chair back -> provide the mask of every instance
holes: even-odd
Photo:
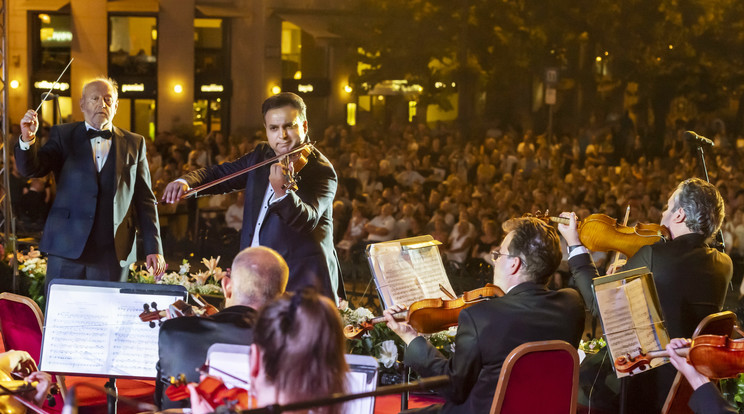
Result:
[[[491,414],[509,414],[513,413],[526,414],[575,414],[577,407],[577,399],[579,372],[579,361],[577,349],[564,341],[553,340],[526,343],[515,348],[507,357],[502,367],[491,408]]]
[[[671,387],[668,395],[662,410],[662,414],[693,414],[693,411],[689,408],[688,403],[693,392],[692,388],[684,377],[678,372]],[[737,321],[736,315],[730,311],[725,311],[712,314],[705,317],[697,326],[693,334],[693,338],[702,335],[720,335],[731,336]]]
[[[38,305],[30,298],[3,291],[0,295],[0,329],[5,350],[20,350],[28,352],[38,366],[40,357],[42,339],[43,315]],[[50,407],[47,401],[43,408],[48,412],[60,412],[63,406],[62,395],[65,391],[63,378],[53,376],[53,380],[60,383],[61,394],[54,396],[54,406]]]
[[[42,337],[43,315],[40,308],[34,301],[27,297],[6,292],[0,294],[0,329],[2,332],[3,343],[6,350],[20,350],[28,352],[38,365],[40,354]]]

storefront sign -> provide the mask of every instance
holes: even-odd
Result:
[[[144,83],[130,83],[126,84],[122,84],[121,87],[121,91],[122,93],[133,92],[143,92],[145,91],[145,87]]]
[[[47,80],[38,81],[34,82],[34,87],[38,89],[47,90],[51,88],[55,90],[65,91],[69,89],[70,87],[69,83],[65,82],[59,82],[55,84],[52,82]]]
[[[326,78],[289,79],[282,79],[282,90],[296,93],[302,96],[325,97],[330,95],[330,81]]]
[[[220,84],[216,84],[212,83],[210,84],[205,84],[200,86],[200,91],[203,92],[208,93],[223,92],[224,90],[224,86]]]

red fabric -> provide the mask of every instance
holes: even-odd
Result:
[[[5,349],[11,350],[22,350],[28,352],[34,360],[38,363],[40,354],[42,335],[37,318],[32,309],[25,304],[4,299],[0,301],[0,329],[3,333],[3,341]]]
[[[523,356],[517,361],[511,372],[501,413],[506,414],[516,413],[521,414],[539,414],[564,413],[568,412],[571,403],[574,365],[571,355],[563,351],[544,351],[530,353]]]
[[[376,397],[374,413],[377,414],[398,414],[401,410],[401,398],[399,394]],[[445,399],[438,397],[430,396],[410,395],[408,406],[409,409],[414,408],[421,408],[436,404],[443,404]]]

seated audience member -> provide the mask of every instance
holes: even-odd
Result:
[[[737,413],[737,410],[728,403],[722,396],[720,392],[717,388],[707,377],[700,373],[683,357],[677,355],[674,349],[688,347],[691,341],[684,339],[677,338],[671,340],[666,348],[670,356],[669,357],[671,363],[688,381],[694,391],[688,403],[688,405],[695,414],[714,414]]]
[[[549,278],[553,275],[561,261],[560,243],[556,230],[535,218],[514,218],[503,224],[506,235],[497,251],[492,252],[494,263],[494,283],[507,293],[503,296],[471,306],[460,312],[455,345],[456,352],[451,360],[446,359],[408,324],[395,321],[391,315],[406,308],[398,305],[384,311],[388,326],[407,344],[404,362],[422,376],[450,375],[452,385],[442,389],[446,402],[440,411],[447,413],[482,413],[489,412],[503,361],[513,349],[526,342],[549,340],[565,340],[577,348],[584,328],[584,309],[581,298],[574,289],[551,291],[544,287]]]
[[[221,280],[225,298],[225,309],[209,317],[181,317],[165,321],[160,329],[159,342],[158,380],[185,373],[187,381],[194,382],[200,378],[197,369],[205,363],[208,349],[212,344],[219,343],[248,345],[253,342],[256,313],[259,308],[285,291],[289,272],[286,262],[278,253],[268,247],[249,247],[240,252],[234,259],[230,276]],[[157,381],[155,398],[157,403],[161,403],[163,408],[182,408],[188,401],[173,402],[163,395],[163,381]]]
[[[52,385],[52,379],[50,374],[43,372],[37,371],[36,365],[33,359],[27,352],[11,350],[0,354],[0,373],[8,376],[10,380],[23,379],[30,383],[37,382],[35,389],[19,395],[22,398],[33,403],[38,407],[42,406],[49,392]],[[0,407],[5,408],[6,412],[24,412],[24,407],[21,402],[8,395],[0,395]],[[4,385],[1,380],[0,385]]]
[[[292,295],[280,298],[266,305],[259,313],[255,327],[250,353],[250,390],[258,408],[274,404],[286,404],[309,400],[345,391],[345,384],[348,367],[345,360],[345,341],[340,315],[334,303],[329,299],[318,294],[314,288],[307,287]],[[215,407],[210,406],[195,389],[195,384],[190,384],[192,412],[196,414],[213,412]],[[315,414],[333,414],[342,412],[342,406],[336,405],[295,412],[311,412]]]

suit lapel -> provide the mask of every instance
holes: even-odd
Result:
[[[115,147],[116,162],[115,167],[115,179],[117,192],[118,192],[121,180],[121,172],[125,170],[124,168],[127,164],[129,152],[128,142],[121,130],[117,127],[113,127],[112,145],[112,149]]]

